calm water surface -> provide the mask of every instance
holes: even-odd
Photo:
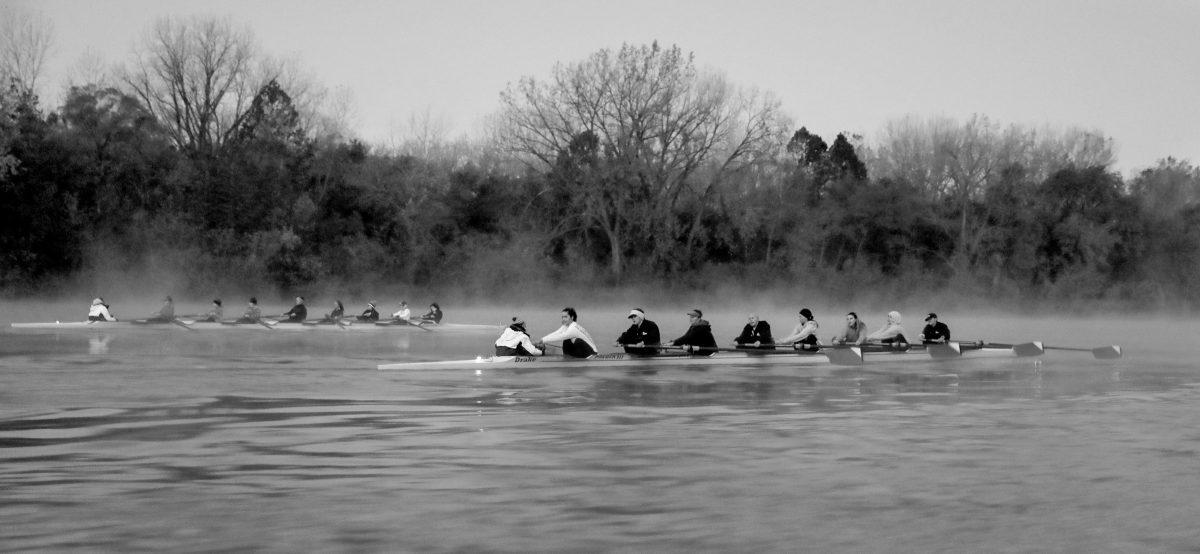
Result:
[[[656,370],[379,372],[378,362],[469,357],[489,351],[493,333],[205,333],[182,330],[54,333],[0,332],[0,550],[109,551],[599,551],[1195,551],[1200,548],[1200,376],[1194,344],[1200,327],[1190,321],[1038,320],[944,316],[962,337],[1080,346],[1125,345],[1124,360],[1094,360],[1088,353],[1054,352],[1040,359],[970,360],[845,368],[670,367]],[[615,312],[584,322],[603,343],[615,336],[625,321]],[[744,313],[711,316],[721,337],[737,334]],[[535,335],[551,331],[558,314],[551,310],[529,318]],[[480,308],[459,321],[498,322],[508,313]],[[682,334],[683,317],[656,316],[666,335]],[[788,313],[768,314],[779,333],[793,325]]]

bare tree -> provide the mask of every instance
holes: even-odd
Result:
[[[546,81],[527,76],[501,94],[502,110],[498,119],[497,139],[502,147],[539,169],[550,169],[562,163],[565,155],[583,171],[559,171],[559,175],[579,180],[570,192],[581,208],[581,225],[601,232],[607,238],[612,274],[621,276],[624,252],[630,246],[629,237],[636,233],[654,237],[656,255],[679,246],[674,242],[683,237],[685,249],[690,247],[692,232],[670,228],[670,214],[685,191],[704,196],[718,177],[752,157],[758,145],[775,130],[778,102],[755,93],[741,93],[720,75],[697,71],[692,57],[675,46],[664,48],[655,43],[641,46],[623,45],[618,51],[600,50],[581,62],[556,65]],[[700,169],[713,168],[706,183],[693,182]]]
[[[25,92],[35,91],[53,41],[54,32],[52,22],[43,14],[11,6],[0,6],[0,79],[7,88],[14,79]]]
[[[962,123],[948,117],[933,117],[926,120],[910,116],[886,123],[876,148],[868,149],[867,162],[873,177],[903,179],[936,197],[950,200],[956,208],[958,227],[952,267],[964,271],[972,262],[979,246],[986,217],[972,207],[1004,171],[1019,166],[1033,179],[1040,182],[1056,171],[1070,166],[1081,167],[1106,166],[1113,162],[1112,141],[1098,132],[1072,128],[1062,131],[1046,128],[1038,129],[1017,125],[1004,127],[983,115],[975,115]]]
[[[196,17],[185,19],[161,18],[150,28],[139,48],[136,61],[124,70],[122,78],[132,91],[164,125],[179,148],[194,154],[205,154],[220,146],[234,134],[258,90],[267,83],[280,76],[278,68],[256,66],[254,39],[248,29],[235,27],[228,18]]]

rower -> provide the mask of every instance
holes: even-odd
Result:
[[[808,308],[802,308],[798,313],[798,318],[799,322],[790,335],[778,340],[778,344],[791,344],[795,350],[811,351],[815,351],[819,349],[818,342],[817,332],[819,325],[815,320],[812,311]]]
[[[107,303],[106,305],[102,298],[97,297],[93,300],[89,309],[88,322],[107,321],[112,322],[118,320],[114,316],[110,314]]]
[[[407,302],[402,300],[399,304],[399,310],[392,314],[392,318],[395,320],[401,320],[408,323],[411,318],[411,310],[408,305]]]
[[[751,313],[747,319],[747,323],[744,327],[740,335],[733,340],[739,348],[768,349],[774,349],[774,343],[771,328],[769,323],[758,318],[757,314]]]
[[[302,296],[297,296],[295,299],[295,305],[287,312],[282,315],[286,317],[286,322],[302,323],[307,318],[307,309],[304,303],[305,301]]]
[[[539,356],[544,353],[534,345],[526,329],[524,319],[518,316],[514,316],[511,323],[495,342],[495,356]]]
[[[660,332],[656,323],[647,319],[644,311],[640,308],[633,308],[627,318],[632,320],[632,325],[617,338],[617,346],[623,346],[626,353],[638,355],[653,355],[658,353],[660,349],[654,348],[661,343]]]
[[[536,346],[540,348],[547,342],[556,341],[563,341],[562,346],[563,356],[579,358],[590,358],[598,353],[596,343],[585,329],[577,323],[577,313],[573,307],[564,307],[561,313],[562,326],[557,330],[543,337]]]
[[[689,320],[689,326],[684,335],[671,342],[675,346],[683,346],[688,347],[688,351],[704,355],[713,355],[717,350],[717,343],[711,331],[711,324],[702,318],[702,312],[698,309],[692,309],[687,312]]]
[[[429,311],[420,317],[421,323],[428,323],[439,324],[442,319],[443,315],[442,311],[437,303],[430,303]]]
[[[219,322],[223,317],[223,307],[221,299],[214,299],[212,302],[212,306],[209,311],[202,316],[198,321]]]
[[[358,321],[378,321],[379,317],[379,313],[376,309],[376,304],[373,300],[367,303],[367,307],[361,314],[356,317]]]
[[[946,324],[939,321],[936,313],[929,313],[925,319],[926,324],[919,338],[923,344],[939,344],[949,342],[951,339],[950,330]]]
[[[344,308],[343,303],[339,300],[335,300],[334,306],[331,312],[325,315],[322,321],[329,322],[339,322],[344,316]]]
[[[883,327],[867,336],[866,340],[870,342],[874,342],[888,346],[893,349],[902,350],[908,350],[908,342],[904,335],[904,330],[901,315],[898,311],[890,311],[887,316],[887,320]]]
[[[145,320],[149,323],[166,323],[174,320],[174,308],[172,296],[166,296],[160,309]]]
[[[261,308],[258,305],[257,297],[250,297],[247,307],[242,316],[235,323],[259,323],[262,316]]]
[[[868,334],[866,324],[860,320],[855,312],[848,312],[846,315],[846,325],[839,334],[832,338],[832,343],[836,345],[848,344],[855,345],[860,345],[864,343]]]

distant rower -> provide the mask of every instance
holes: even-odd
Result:
[[[379,317],[379,313],[376,309],[376,303],[373,301],[367,303],[367,307],[361,314],[357,316],[357,320],[362,321],[378,321]]]
[[[443,317],[443,312],[436,302],[430,304],[429,311],[421,316],[420,319],[422,323],[430,323],[439,324]]]
[[[111,315],[108,309],[108,305],[104,303],[102,298],[97,297],[93,300],[89,309],[88,321],[92,322],[101,321],[118,321],[115,317]]]
[[[287,312],[282,315],[286,317],[286,322],[303,322],[307,317],[307,309],[304,303],[305,301],[302,296],[297,296],[295,299],[295,305]]]
[[[908,342],[904,335],[904,329],[901,322],[901,314],[897,311],[890,311],[887,316],[887,321],[883,327],[867,336],[867,341],[876,342],[887,345],[897,349],[907,349]]]
[[[172,296],[166,296],[160,309],[150,316],[146,321],[152,323],[166,323],[174,320],[174,308]]]

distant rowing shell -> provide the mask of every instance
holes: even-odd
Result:
[[[709,356],[677,354],[645,356],[616,353],[602,354],[589,358],[573,358],[557,356],[480,356],[472,360],[423,361],[379,364],[377,370],[398,370],[517,369],[558,369],[614,367],[654,368],[666,366],[770,365],[812,366],[817,365],[852,365],[965,358],[1009,358],[1041,355],[1040,343],[1028,343],[1019,347],[962,347],[957,343],[927,347],[915,347],[906,351],[864,350],[858,347],[839,348],[812,352],[781,351],[761,352],[721,351]]]
[[[310,321],[302,323],[284,322],[263,319],[263,324],[253,323],[215,322],[180,319],[172,322],[148,322],[144,320],[105,322],[76,321],[56,322],[12,323],[11,328],[29,330],[54,330],[109,331],[157,329],[166,330],[186,328],[201,331],[238,331],[253,330],[265,332],[272,331],[308,331],[401,332],[421,330],[428,331],[472,332],[493,331],[498,332],[504,327],[500,325],[463,324],[450,323],[417,325],[395,324],[387,321],[373,322],[344,321],[339,325],[329,322]]]

